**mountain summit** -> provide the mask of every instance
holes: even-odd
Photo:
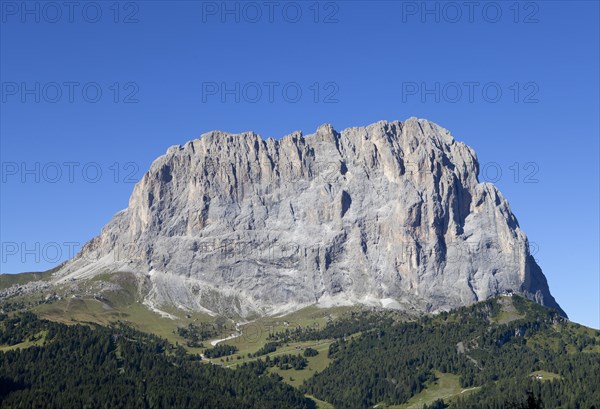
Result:
[[[330,125],[324,125],[307,137],[297,131],[278,140],[264,139],[254,133],[231,134],[214,130],[182,146],[173,146],[154,162],[135,188],[126,209],[116,214],[97,237],[87,243],[76,257],[63,265],[52,279],[57,284],[90,279],[102,274],[133,273],[145,304],[154,309],[170,307],[245,317],[286,313],[315,303],[322,306],[364,304],[422,312],[446,310],[504,293],[517,292],[544,305],[561,310],[549,291],[547,280],[530,254],[527,240],[503,195],[491,184],[478,182],[479,165],[473,149],[455,140],[447,130],[424,119],[411,118],[403,122],[379,122],[338,132]]]

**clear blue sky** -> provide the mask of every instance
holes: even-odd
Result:
[[[26,2],[1,1],[1,210],[2,272],[46,270],[69,255],[70,243],[83,243],[95,236],[115,212],[126,207],[133,184],[168,146],[183,143],[213,129],[235,132],[252,130],[265,136],[279,137],[298,129],[310,134],[322,123],[331,122],[336,129],[416,116],[437,122],[476,150],[485,173],[479,180],[495,181],[508,200],[524,231],[537,249],[535,256],[549,280],[552,293],[574,321],[599,328],[599,10],[597,1],[477,2],[471,10],[461,2],[330,2],[228,3],[225,11],[221,2],[157,1],[79,3],[71,9],[61,3]]]

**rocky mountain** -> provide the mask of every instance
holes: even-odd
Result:
[[[313,304],[330,305],[365,304],[423,312],[445,310],[513,291],[549,307],[560,308],[550,293],[544,275],[529,252],[528,242],[505,198],[491,183],[478,183],[479,166],[473,149],[455,140],[447,130],[424,119],[411,118],[403,122],[378,122],[365,127],[348,128],[340,132],[326,124],[309,136],[296,132],[279,139],[265,139],[254,133],[230,134],[214,130],[182,146],[173,146],[154,162],[135,188],[126,209],[116,214],[98,236],[85,245],[76,257],[64,264],[53,276],[53,284],[67,284],[109,273],[134,272],[145,304],[156,310],[169,306],[195,311],[248,316],[280,314]]]

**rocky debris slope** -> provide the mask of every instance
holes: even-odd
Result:
[[[512,289],[547,306],[560,308],[550,293],[544,275],[529,252],[527,240],[503,195],[490,183],[478,183],[478,164],[474,150],[453,138],[447,130],[426,120],[411,118],[404,122],[379,122],[338,132],[330,125],[322,125],[314,134],[303,136],[299,131],[278,140],[264,139],[255,133],[231,134],[214,130],[182,146],[174,146],[156,160],[134,189],[128,208],[116,214],[103,230],[55,275],[55,283],[65,283],[72,278],[85,279],[105,272],[132,271],[149,284],[145,302],[153,306],[167,305],[192,310],[247,316],[283,313],[312,304],[327,305],[364,304],[421,311],[434,311],[469,304]]]

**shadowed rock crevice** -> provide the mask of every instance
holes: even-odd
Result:
[[[350,207],[352,202],[352,200],[350,196],[347,191],[342,191],[341,200],[341,208],[342,206],[341,213],[341,214],[342,219]]]

